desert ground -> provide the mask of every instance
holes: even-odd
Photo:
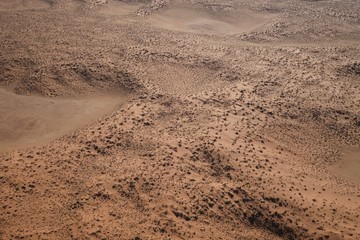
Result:
[[[257,239],[360,239],[360,2],[355,0],[60,0],[0,0],[0,239],[105,239],[109,240],[184,239],[228,240]]]

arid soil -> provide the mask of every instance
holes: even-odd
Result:
[[[360,239],[360,2],[356,0],[253,0],[128,0],[0,0],[0,239],[273,239]]]

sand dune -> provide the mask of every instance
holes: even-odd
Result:
[[[0,89],[0,151],[7,151],[26,147],[43,145],[51,141],[68,133],[95,121],[99,118],[113,110],[129,97],[125,92],[120,95],[108,96],[100,96],[77,98],[54,99],[31,96],[20,96]]]
[[[343,150],[343,155],[341,160],[337,162],[333,167],[332,165],[332,170],[341,178],[345,179],[355,184],[359,184],[360,182],[360,177],[359,179],[360,171],[360,166],[359,168],[360,160],[360,153],[359,149],[354,149],[346,150],[347,149]]]
[[[237,34],[251,31],[264,25],[270,23],[272,19],[277,15],[269,13],[267,14],[248,11],[239,11],[221,15],[207,10],[197,9],[182,7],[174,7],[157,14],[153,14],[150,21],[154,26],[167,29],[169,30],[203,34],[213,34],[218,35]]]
[[[118,16],[130,15],[135,14],[137,10],[138,10],[144,5],[140,3],[127,2],[117,1],[113,1],[108,4],[104,5],[99,11],[101,13],[106,15],[115,16],[120,17]]]
[[[0,11],[12,11],[31,10],[36,10],[48,8],[50,7],[50,5],[49,1],[43,0],[30,0],[26,1],[22,0],[4,0],[0,2]]]

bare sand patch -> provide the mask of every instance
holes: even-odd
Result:
[[[177,7],[175,8],[171,8],[165,11],[151,17],[150,22],[157,27],[182,32],[186,32],[202,34],[226,35],[247,32],[255,29],[271,21],[276,15],[267,13],[265,14],[261,14],[245,10],[231,14],[231,16],[222,15],[222,17],[211,11],[191,9]]]
[[[4,0],[0,1],[0,11],[19,10],[30,10],[45,9],[49,7],[50,7],[50,3],[46,1],[40,0],[26,0],[28,1],[20,0]]]
[[[360,149],[347,149],[343,154],[341,161],[333,166],[332,168],[335,173],[340,177],[356,184],[360,184]]]
[[[102,7],[99,11],[99,13],[106,15],[119,16],[123,16],[127,15],[132,14],[138,10],[139,8],[143,6],[143,4],[135,3],[130,3],[118,1],[112,1]]]
[[[63,135],[86,125],[96,120],[105,114],[113,110],[128,98],[128,94],[124,94],[115,96],[103,96],[85,97],[56,99],[34,96],[22,96],[0,89],[0,151],[6,151],[24,147],[43,145]]]

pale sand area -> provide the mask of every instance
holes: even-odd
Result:
[[[48,8],[50,7],[50,1],[42,0],[3,0],[1,1],[0,2],[0,11],[7,11],[36,10]]]
[[[339,177],[347,180],[355,184],[360,184],[360,149],[345,149],[343,154],[341,160],[338,162],[333,166],[331,168]]]
[[[270,13],[265,14],[263,13],[258,13],[248,10],[244,10],[228,13],[230,14],[224,14],[220,16],[213,12],[208,10],[208,11],[201,9],[194,9],[181,6],[177,6],[163,11],[157,14],[154,14],[150,19],[150,23],[157,27],[175,31],[203,34],[225,35],[230,34],[237,34],[251,31],[271,22],[277,15]]]
[[[0,151],[16,149],[25,147],[42,145],[73,131],[85,126],[112,111],[122,103],[128,99],[129,95],[125,92],[120,95],[106,96],[100,96],[68,98],[50,98],[38,96],[22,96],[0,89]]]

